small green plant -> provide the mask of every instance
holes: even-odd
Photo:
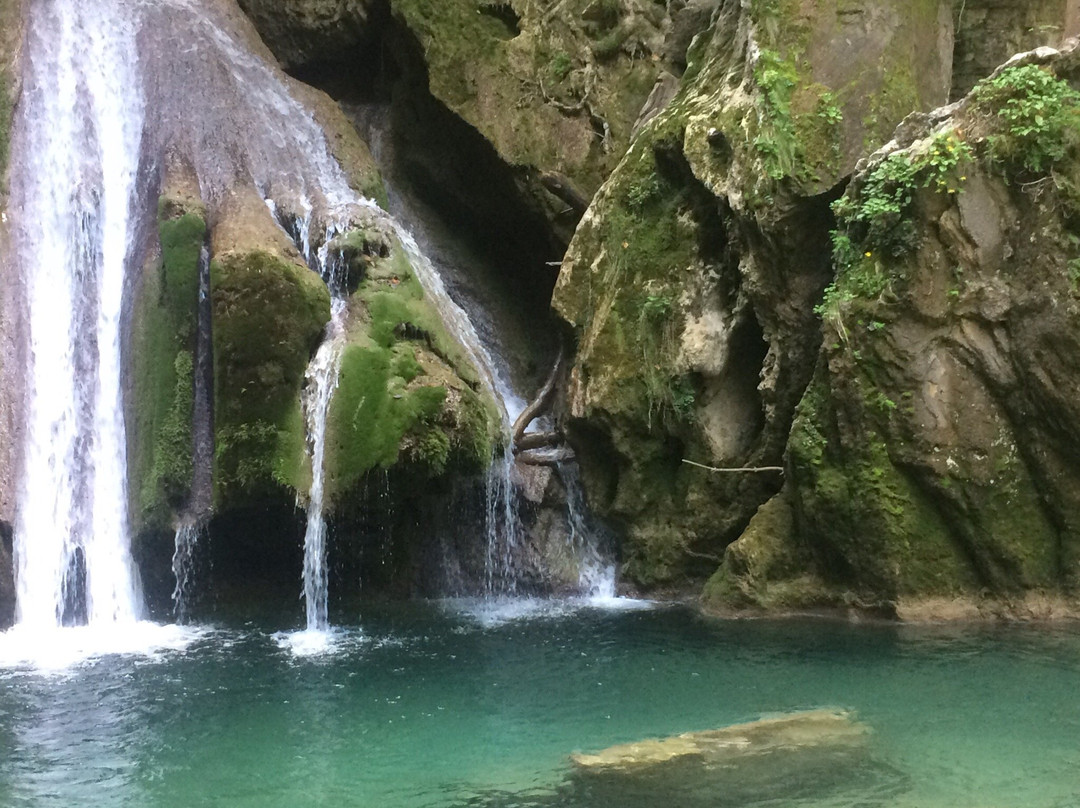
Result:
[[[931,187],[941,193],[957,193],[965,179],[962,168],[973,160],[973,152],[955,131],[947,130],[934,136],[923,150],[914,152],[899,152],[891,154],[875,166],[859,187],[834,203],[833,210],[839,225],[838,233],[846,238],[847,242],[838,242],[834,234],[834,246],[838,264],[842,267],[851,264],[861,253],[869,258],[878,253],[894,258],[900,258],[912,252],[918,245],[918,235],[911,219],[911,206],[917,189]]]
[[[938,191],[953,194],[960,190],[960,184],[967,179],[962,172],[963,168],[974,160],[974,155],[969,145],[958,136],[955,131],[946,131],[938,134],[931,140],[927,151],[919,163],[919,171],[924,172],[923,187],[934,185]]]
[[[550,72],[553,78],[557,81],[561,81],[566,78],[572,70],[573,64],[571,57],[564,51],[558,51],[552,58],[549,65]]]
[[[870,402],[873,407],[882,413],[887,415],[896,410],[898,405],[884,393],[880,391],[876,391],[872,397]]]
[[[627,206],[633,211],[638,214],[642,213],[648,204],[659,197],[661,189],[660,179],[654,174],[650,174],[633,181],[627,190],[626,195]]]
[[[660,293],[652,293],[646,295],[641,305],[640,316],[642,323],[655,323],[660,322],[667,318],[671,312],[673,302],[670,296]]]
[[[696,395],[694,387],[689,377],[683,376],[675,380],[671,386],[672,407],[677,417],[684,421],[693,420]]]
[[[593,44],[592,48],[594,56],[601,61],[607,61],[613,59],[620,52],[630,35],[629,26],[619,25]]]
[[[987,139],[991,158],[1004,166],[1037,174],[1048,172],[1080,143],[1080,93],[1047,69],[1036,65],[1023,65],[1005,69],[999,74],[980,83],[973,92],[977,105],[987,116],[995,116],[1000,128]]]
[[[912,205],[918,189],[931,188],[939,193],[952,194],[959,192],[965,179],[964,167],[974,159],[973,151],[954,130],[946,130],[937,134],[921,149],[890,154],[875,166],[858,186],[852,188],[832,206],[838,226],[832,233],[834,260],[837,270],[837,281],[826,289],[822,303],[814,310],[834,325],[845,343],[848,335],[841,320],[847,304],[856,299],[876,299],[889,289],[892,278],[884,265],[887,260],[905,257],[918,247],[919,235],[912,218]]]
[[[835,95],[831,92],[824,92],[819,99],[816,114],[823,122],[830,126],[839,126],[843,121],[843,113],[837,102]]]
[[[797,135],[792,117],[791,102],[798,78],[793,65],[782,59],[777,52],[762,49],[755,67],[755,78],[761,91],[760,101],[758,107],[758,134],[752,143],[762,159],[766,173],[776,181],[794,173],[800,155]]]
[[[1076,258],[1069,261],[1067,265],[1067,274],[1072,290],[1075,291],[1080,290],[1080,258]]]

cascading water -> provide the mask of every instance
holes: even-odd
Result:
[[[308,235],[310,223],[304,220],[300,228],[304,236],[300,240],[308,261],[328,285],[331,295],[331,317],[323,342],[306,370],[304,399],[303,403],[312,469],[312,479],[307,506],[307,522],[304,541],[304,557],[303,580],[307,631],[324,631],[329,628],[328,609],[327,526],[324,512],[325,454],[327,420],[333,394],[338,384],[342,354],[345,346],[348,299],[340,262],[330,249],[330,244],[336,233],[335,227],[328,230],[320,248],[313,252]]]
[[[183,624],[189,621],[192,601],[196,562],[195,556],[201,530],[198,525],[185,522],[177,528],[175,536],[175,548],[172,560],[172,569],[175,580],[175,587],[172,596],[174,617],[178,623]]]
[[[141,609],[137,578],[130,556],[126,492],[126,437],[121,392],[121,341],[125,272],[135,231],[136,192],[144,107],[137,76],[133,31],[111,4],[57,0],[32,4],[29,13],[23,97],[15,127],[15,151],[25,159],[14,161],[11,184],[16,256],[27,301],[26,421],[14,548],[17,588],[17,622],[26,627],[44,628],[79,622],[98,624],[135,622]]]
[[[610,599],[616,597],[616,567],[604,555],[602,529],[591,523],[584,498],[584,490],[576,462],[559,462],[557,469],[566,491],[570,551],[579,562],[579,587],[583,595],[599,599]]]

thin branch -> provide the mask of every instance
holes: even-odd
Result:
[[[718,468],[697,463],[683,458],[682,463],[698,468],[717,473],[762,473],[773,472],[784,473],[783,467],[772,467],[774,466],[762,467],[726,468]]]

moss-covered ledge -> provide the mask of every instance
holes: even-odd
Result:
[[[449,333],[419,282],[403,247],[394,237],[372,232],[356,231],[334,245],[337,249],[367,256],[362,276],[350,303],[349,332],[342,357],[339,384],[331,405],[327,429],[327,497],[339,501],[356,491],[357,486],[372,470],[408,466],[422,478],[437,479],[458,474],[477,474],[490,464],[500,424],[497,408],[460,343]]]

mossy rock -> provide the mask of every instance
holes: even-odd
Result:
[[[494,403],[482,388],[476,371],[462,346],[451,336],[420,284],[402,246],[394,239],[379,239],[357,232],[342,240],[339,245],[365,256],[365,274],[352,298],[348,340],[342,356],[339,383],[328,414],[326,463],[327,495],[332,499],[346,497],[370,471],[401,465],[413,468],[421,477],[439,478],[451,473],[476,473],[490,464],[499,423]],[[373,243],[388,243],[384,249],[371,249]]]
[[[392,0],[392,11],[420,44],[428,69],[428,82],[433,95],[482,134],[508,164],[543,171],[558,171],[589,197],[599,187],[629,143],[632,128],[659,72],[659,64],[648,55],[661,52],[665,14],[654,3],[632,0],[602,19],[590,19],[587,12],[601,5],[587,0],[573,0],[556,14],[535,5],[478,4],[472,0]],[[603,140],[597,137],[598,119],[607,125]],[[588,96],[587,104],[579,103],[583,93]]]
[[[948,65],[939,40],[939,16],[950,11],[944,0],[847,2],[842,16],[835,1],[813,4],[787,0],[723,4],[691,48],[682,85],[670,104],[643,128],[591,205],[566,253],[553,301],[556,311],[574,327],[579,348],[568,400],[586,480],[604,481],[589,492],[594,505],[625,529],[625,574],[646,585],[676,585],[715,567],[758,508],[779,490],[779,475],[712,475],[684,467],[682,459],[719,467],[778,466],[800,397],[811,377],[821,335],[814,309],[831,278],[829,193],[854,168],[866,145],[886,142],[899,121],[915,108],[929,109],[947,100]],[[889,83],[903,84],[904,107],[869,111],[867,104]]]
[[[1036,53],[1017,57],[963,103],[901,126],[893,143],[862,165],[841,204],[838,279],[825,299],[824,347],[789,436],[786,494],[794,505],[797,539],[807,550],[804,571],[864,602],[890,608],[920,599],[1019,602],[1033,594],[1072,594],[1080,571],[1075,548],[1080,529],[1080,478],[1073,459],[1080,444],[1076,351],[1080,345],[1077,323],[1075,203],[1070,181],[1080,170],[1078,50]],[[738,592],[753,588],[755,572],[726,565],[716,584]]]
[[[305,370],[330,318],[330,297],[324,282],[308,268],[268,252],[231,252],[214,257],[211,266],[215,391],[215,503],[264,496],[283,486],[296,492],[308,489],[310,474],[305,447],[305,425],[300,401]]]
[[[138,523],[161,525],[183,507],[190,495],[193,470],[192,422],[194,405],[193,367],[196,336],[200,257],[206,239],[206,225],[201,205],[177,198],[162,197],[159,206],[160,257],[144,274],[142,288],[136,306],[133,329],[134,403],[132,489]]]

